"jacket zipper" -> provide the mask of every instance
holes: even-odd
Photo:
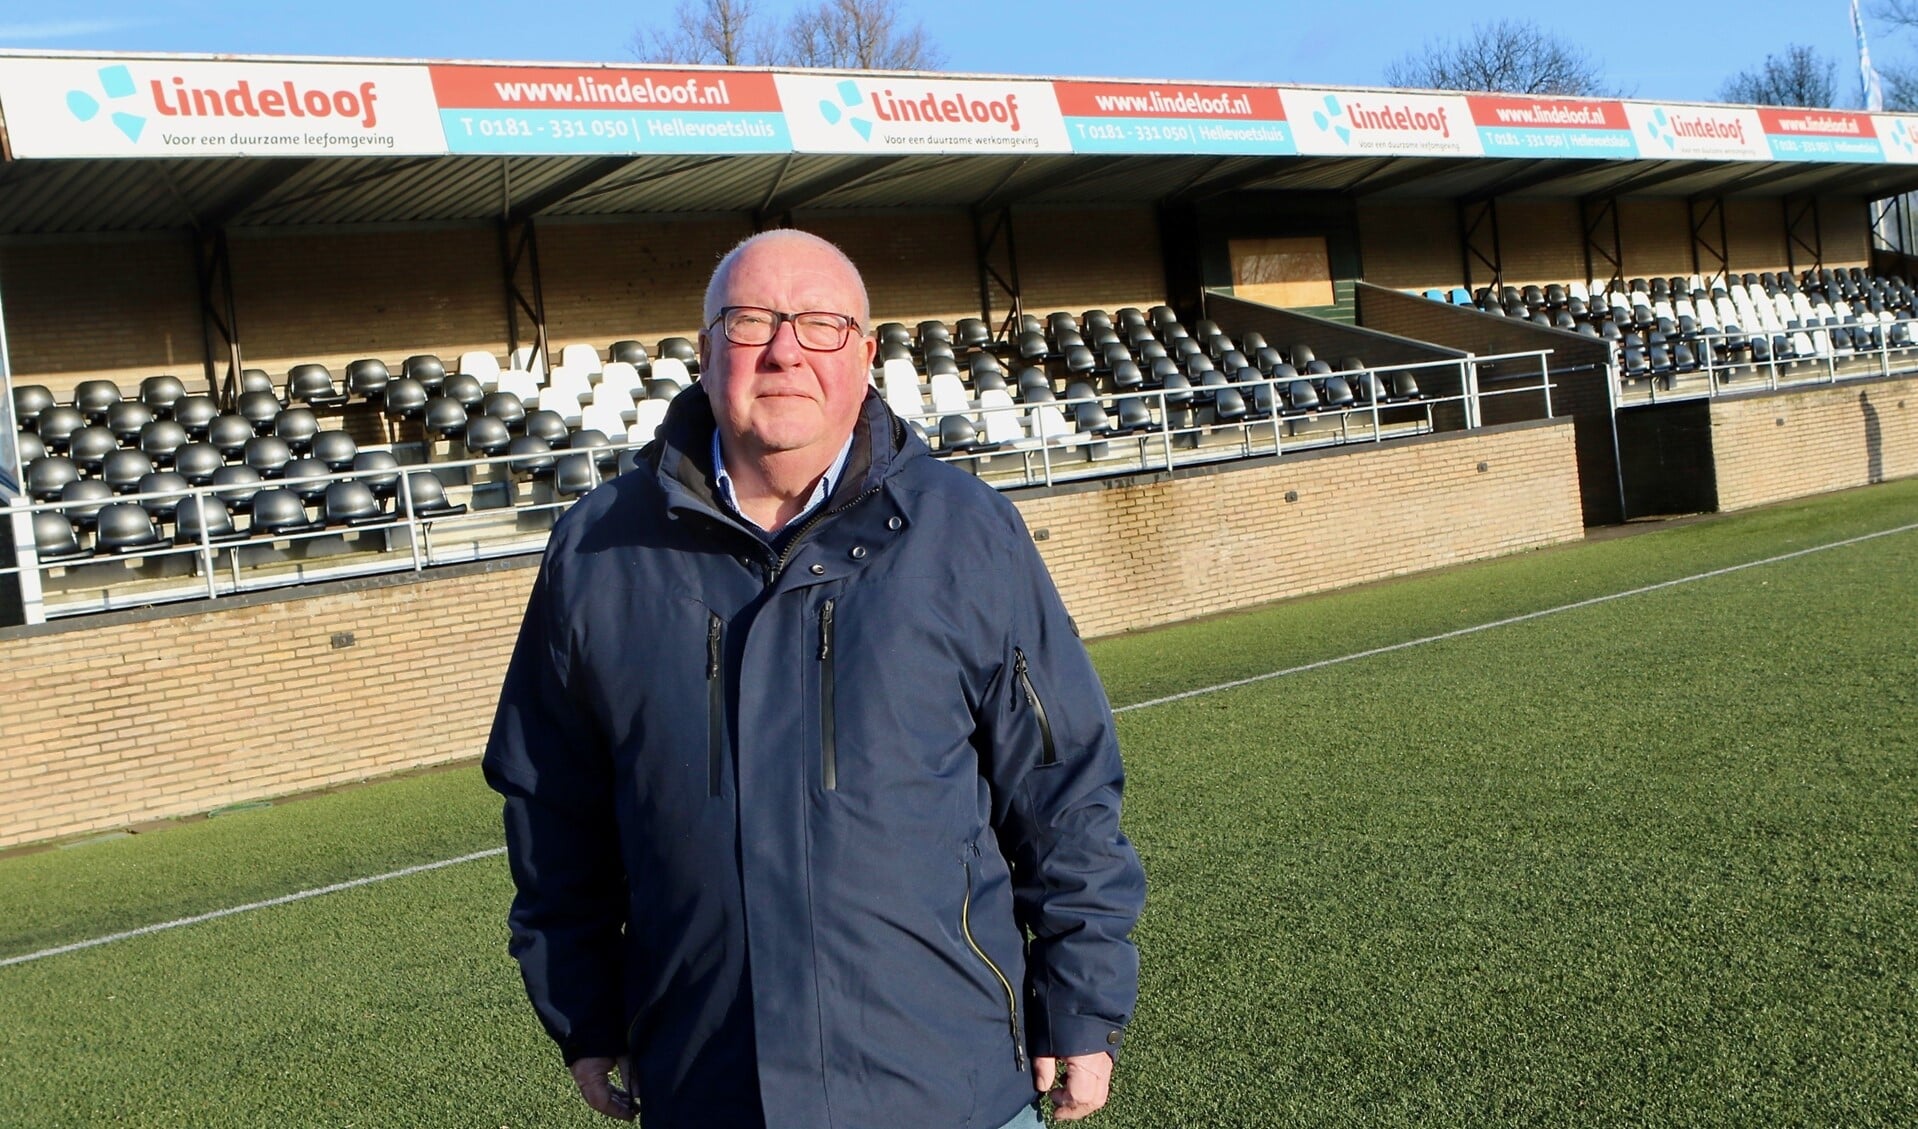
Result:
[[[879,492],[879,487],[873,487],[863,492],[839,507],[818,510],[795,531],[782,552],[775,558],[766,582],[768,586],[777,581],[804,539],[821,521],[850,509]]]
[[[709,613],[707,641],[708,725],[708,749],[709,795],[715,797],[721,795],[721,780],[725,755],[726,690],[723,676],[724,656],[723,638],[724,623],[716,613]]]
[[[972,873],[970,861],[965,861],[966,891],[961,913],[961,929],[967,945],[995,976],[1005,993],[1008,1012],[1009,1031],[1014,1045],[1016,1066],[1022,1072],[1029,1068],[1018,1016],[1017,996],[1009,980],[978,943],[970,930],[969,913],[972,890]],[[973,844],[970,849],[977,854],[977,845]]]
[[[1042,740],[1042,765],[1052,765],[1057,763],[1057,753],[1052,730],[1045,707],[1030,678],[1027,659],[1022,649],[1015,647],[1015,661],[1014,672],[1021,685],[1024,695],[1034,711]]]
[[[822,780],[825,790],[836,790],[837,780],[835,724],[835,659],[833,651],[834,612],[835,600],[828,598],[821,606],[819,616],[821,642],[819,646]]]

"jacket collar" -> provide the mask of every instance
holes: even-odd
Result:
[[[652,449],[651,463],[671,508],[694,509],[738,525],[718,502],[711,451],[716,422],[706,390],[697,383],[673,398]],[[826,507],[838,509],[879,488],[910,461],[929,453],[923,442],[893,414],[874,389],[868,388],[853,430],[852,445],[843,471]]]

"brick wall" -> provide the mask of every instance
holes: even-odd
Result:
[[[1918,474],[1918,377],[1823,386],[1712,401],[1710,423],[1719,508],[1726,511]]]
[[[1506,285],[1568,283],[1585,276],[1584,236],[1579,207],[1575,199],[1501,199],[1497,206],[1503,278]]]
[[[290,365],[307,362],[326,364],[338,379],[348,361],[366,357],[384,358],[392,366],[412,353],[435,352],[451,367],[459,353],[470,349],[504,350],[505,301],[498,262],[497,234],[490,226],[310,234],[234,234],[229,243],[239,327],[247,366],[267,370],[279,385]]]
[[[0,245],[0,291],[4,292],[9,355],[15,383],[43,383],[64,399],[80,380],[96,377],[112,378],[131,391],[147,376],[171,372],[196,388],[204,384],[204,350],[191,244],[183,234],[164,237],[39,241]]]
[[[413,577],[381,578],[282,594],[0,631],[0,699],[9,703],[0,773],[0,847],[207,811],[214,807],[475,756],[483,745],[493,700],[534,571],[528,558]],[[1562,422],[1439,436],[1241,466],[1102,484],[1019,501],[1070,607],[1087,635],[1110,633],[1580,537],[1570,426]],[[1176,599],[1163,590],[1168,575],[1181,578]]]
[[[1687,276],[1693,272],[1690,219],[1685,200],[1681,198],[1625,198],[1617,201],[1624,278],[1659,276]],[[1595,262],[1594,270],[1602,269]]]
[[[229,245],[245,362],[281,378],[293,363],[323,362],[339,376],[346,362],[370,355],[394,364],[414,352],[436,352],[451,366],[463,350],[507,353],[506,306],[496,228],[481,225],[294,233],[235,232]],[[130,394],[145,376],[171,371],[197,389],[203,381],[203,347],[191,245],[180,237],[37,242],[0,246],[0,266],[15,382],[47,384],[61,400],[83,379],[113,378]],[[608,222],[547,221],[537,231],[549,340],[554,349],[580,341],[602,349],[613,340],[636,336],[650,347],[664,336],[697,334],[705,283],[718,257],[753,230],[745,217],[679,217]],[[1157,304],[1165,299],[1156,222],[1150,209],[1031,209],[1013,213],[1026,309],[1038,312]],[[795,223],[841,244],[865,273],[877,321],[979,316],[980,305],[971,220],[964,211],[876,213],[801,213]],[[995,294],[995,322],[1005,316],[1005,298]],[[522,344],[530,343],[531,323],[521,319]]]
[[[1785,270],[1787,261],[1784,215],[1779,199],[1773,197],[1755,199],[1728,199],[1723,202],[1729,269],[1741,273]],[[1708,241],[1716,243],[1718,234],[1714,226],[1708,225],[1705,233]]]
[[[1584,336],[1430,300],[1386,288],[1361,284],[1357,291],[1359,322],[1369,328],[1440,344],[1482,356],[1546,349],[1554,350],[1548,362],[1554,381],[1552,411],[1575,422],[1578,471],[1584,521],[1589,525],[1611,524],[1623,520],[1617,484],[1617,462],[1611,440],[1610,404],[1605,385],[1609,348],[1603,343]],[[1543,416],[1542,398],[1527,394],[1489,397],[1482,402],[1486,422],[1501,423]],[[1493,375],[1481,374],[1482,392],[1505,386]],[[1536,369],[1523,373],[1529,383]]]
[[[1411,202],[1361,200],[1356,210],[1364,279],[1377,285],[1409,289],[1439,288],[1448,290],[1462,283],[1457,210],[1450,202],[1415,201]]]

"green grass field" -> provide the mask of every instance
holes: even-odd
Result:
[[[1126,818],[1153,885],[1140,931],[1145,985],[1112,1105],[1091,1124],[1119,1127],[1338,1125],[1911,1125],[1918,1122],[1918,531],[1909,531],[1121,715],[1130,778]],[[524,1003],[504,946],[505,864],[498,856],[0,969],[0,1126],[592,1126]],[[1114,703],[1121,706],[1918,523],[1918,480],[1491,562],[1094,644]],[[496,803],[469,766],[123,838],[0,859],[0,958],[498,846]]]

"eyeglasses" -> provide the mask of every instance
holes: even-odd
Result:
[[[765,346],[774,339],[782,322],[791,322],[798,343],[807,350],[825,352],[835,351],[844,347],[857,322],[847,315],[824,311],[789,313],[751,306],[726,306],[710,326],[719,325],[729,343],[740,346]]]

